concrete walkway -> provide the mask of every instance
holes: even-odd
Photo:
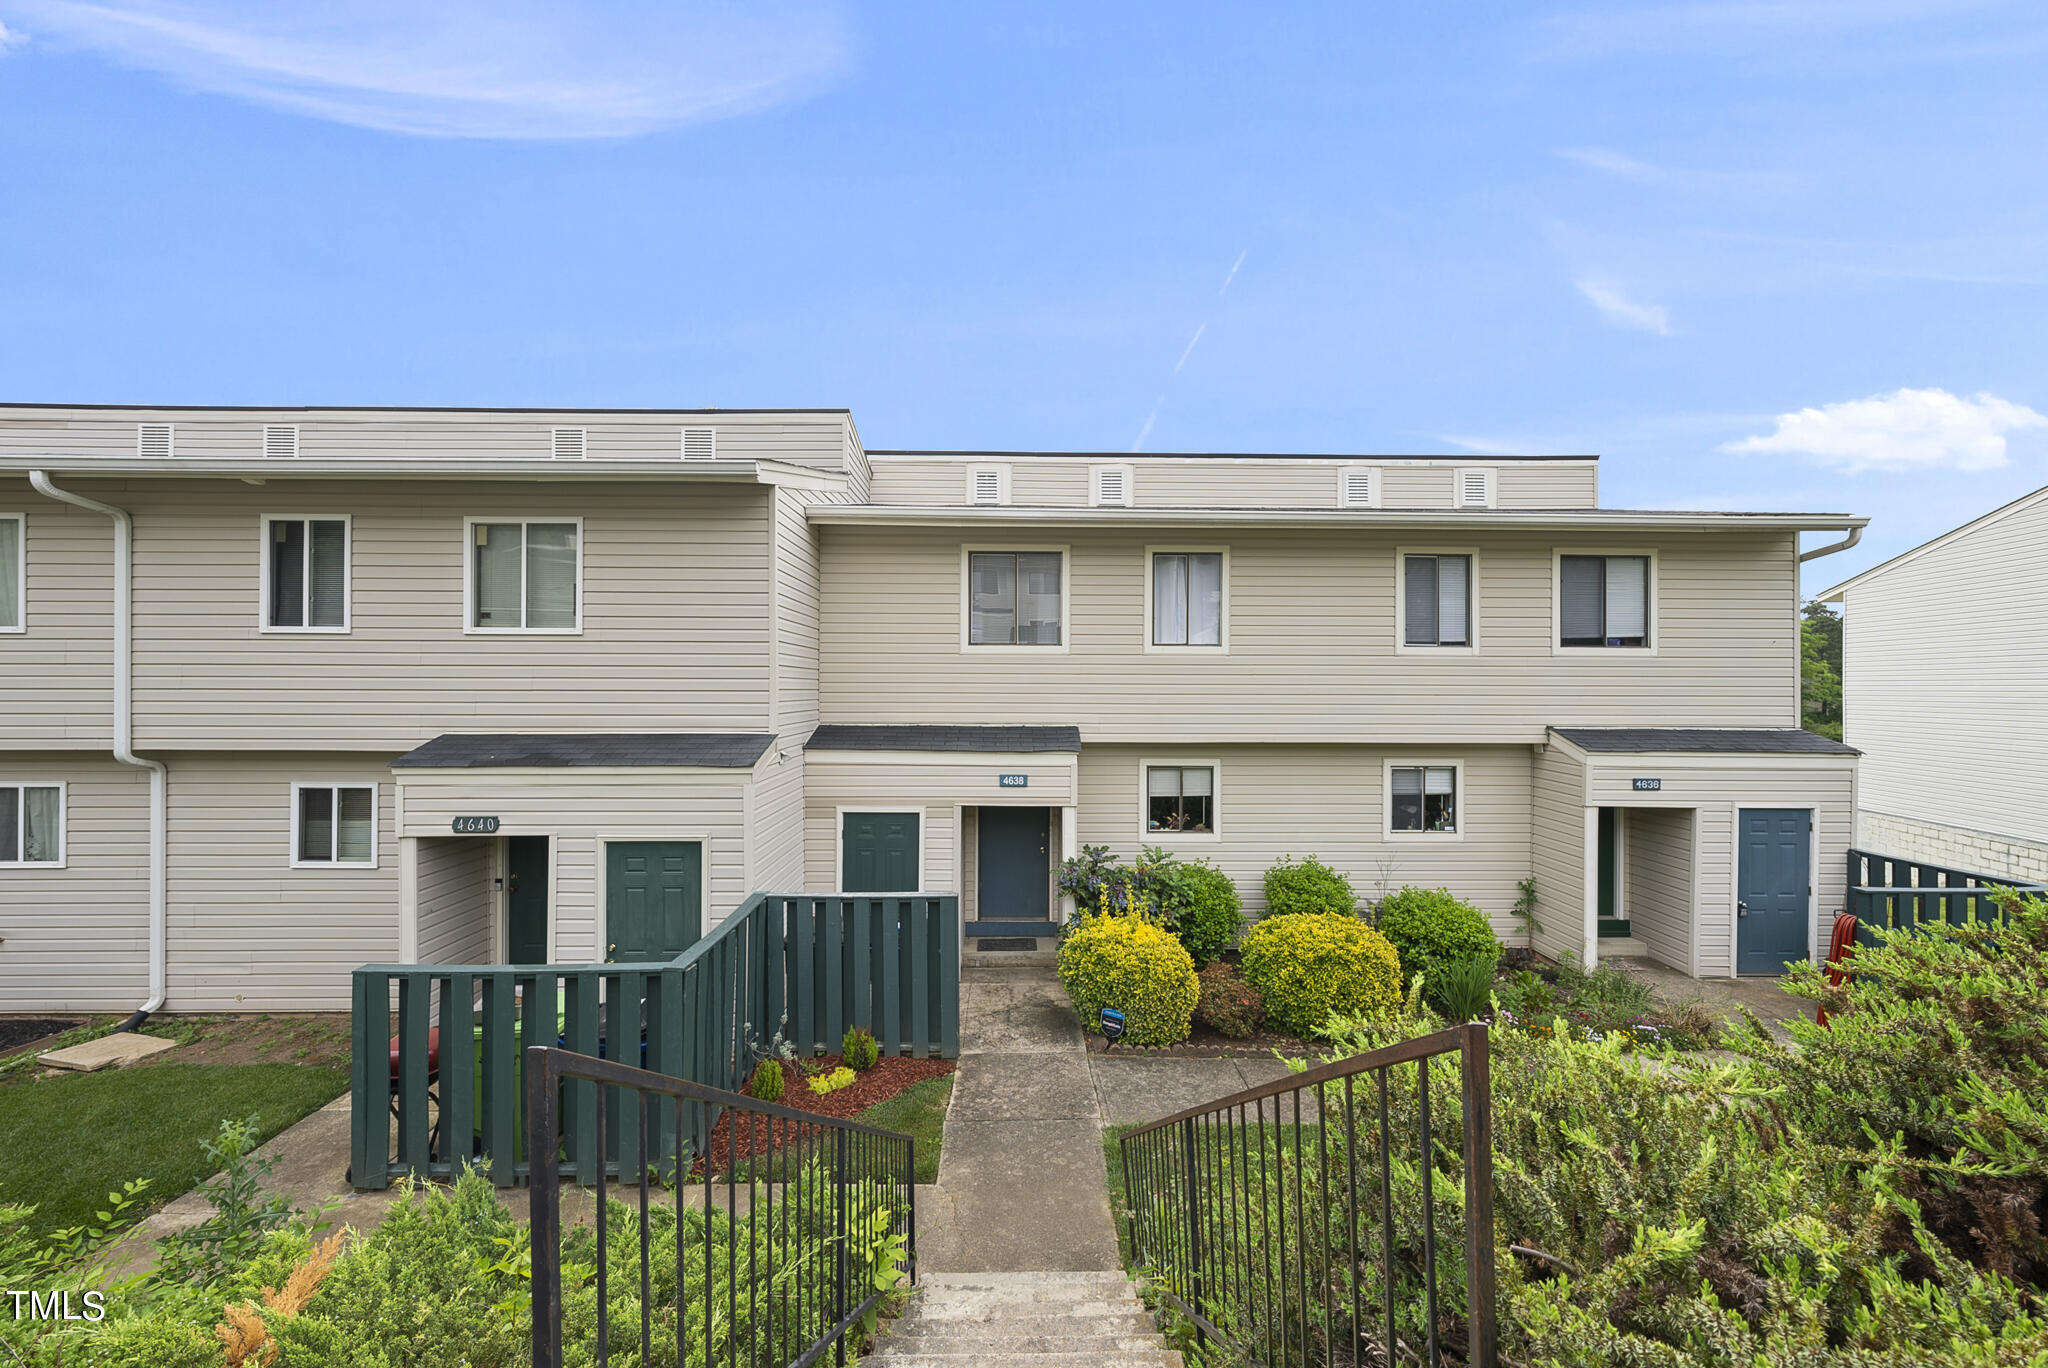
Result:
[[[1117,1269],[1117,1243],[1107,1196],[1102,1134],[1104,1126],[1143,1123],[1284,1073],[1279,1061],[1108,1057],[1087,1054],[1080,1025],[1052,968],[1023,966],[962,970],[961,1057],[945,1131],[938,1183],[918,1192],[920,1269],[941,1273],[1072,1272]]]

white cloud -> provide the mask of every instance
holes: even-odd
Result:
[[[1805,455],[1847,473],[1949,469],[1968,472],[1994,469],[2007,464],[2007,433],[2048,427],[2048,417],[2026,406],[1985,393],[1966,398],[1937,389],[1910,389],[1778,415],[1774,432],[1725,444],[1721,450],[1737,453]]]
[[[0,52],[4,52],[10,48],[26,42],[27,38],[25,34],[9,29],[5,23],[0,23]]]
[[[812,93],[847,63],[847,42],[835,0],[799,0],[764,7],[725,0],[683,7],[646,0],[589,7],[530,0],[459,0],[433,5],[375,0],[334,8],[240,0],[0,0],[0,7],[34,24],[43,49],[65,46],[93,51],[119,63],[157,73],[182,86],[348,125],[421,136],[535,140],[622,137],[753,111]]]
[[[1661,306],[1645,304],[1632,300],[1614,282],[1598,277],[1587,277],[1574,282],[1577,289],[1608,320],[1622,326],[1652,332],[1661,336],[1669,335],[1668,311]]]

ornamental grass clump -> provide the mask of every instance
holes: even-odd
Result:
[[[1168,1045],[1187,1039],[1199,992],[1193,961],[1179,940],[1168,932],[1141,919],[1099,911],[1084,918],[1060,946],[1058,974],[1086,1029],[1100,1034],[1100,1011],[1110,1007],[1125,1013],[1125,1042],[1142,1046]]]
[[[1302,1037],[1321,1033],[1334,1015],[1371,1018],[1392,1013],[1401,1001],[1402,965],[1394,946],[1383,936],[1349,914],[1318,913],[1274,916],[1261,920],[1243,940],[1241,959],[1244,978],[1262,996],[1267,1021],[1277,1029]]]

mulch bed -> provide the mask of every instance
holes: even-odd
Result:
[[[955,1073],[957,1060],[883,1055],[872,1068],[857,1074],[854,1084],[822,1095],[812,1092],[805,1077],[783,1063],[785,1086],[777,1105],[819,1116],[852,1119],[871,1106],[897,1096],[917,1083]],[[706,1149],[721,1170],[729,1161],[763,1155],[793,1141],[808,1141],[819,1134],[819,1130],[776,1118],[728,1112],[716,1123]],[[817,1075],[828,1074],[843,1064],[842,1056],[835,1052],[811,1061]],[[738,1130],[736,1141],[732,1131],[737,1120]],[[694,1172],[702,1173],[701,1159]]]
[[[0,1055],[75,1028],[83,1023],[78,1019],[28,1018],[0,1018]]]

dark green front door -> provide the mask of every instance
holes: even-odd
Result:
[[[548,925],[549,843],[548,837],[509,837],[505,838],[507,962],[513,964],[546,964],[549,946]]]
[[[1630,926],[1619,904],[1618,887],[1618,811],[1611,806],[1598,809],[1596,850],[1598,935],[1605,937],[1625,937],[1630,935]]]
[[[1810,815],[1805,809],[1743,809],[1738,812],[1738,843],[1736,966],[1737,974],[1780,974],[1788,962],[1809,959],[1810,895]]]
[[[920,871],[920,818],[917,812],[847,812],[842,817],[842,892],[906,892],[918,890]]]
[[[698,842],[609,842],[606,847],[607,961],[625,963],[670,960],[699,939],[701,932],[702,851]]]

